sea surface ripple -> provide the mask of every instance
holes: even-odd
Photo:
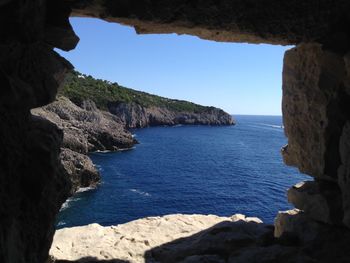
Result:
[[[205,126],[191,126],[157,127],[134,130],[135,136],[140,143],[132,150],[114,153],[95,153],[90,155],[93,161],[100,170],[103,180],[102,184],[95,190],[79,192],[65,204],[60,213],[57,223],[57,228],[89,224],[95,222],[104,225],[118,224],[144,217],[177,213],[188,213],[213,214],[227,216],[237,213],[260,217],[264,222],[272,223],[277,211],[291,208],[286,199],[286,191],[291,185],[308,178],[296,170],[283,164],[280,152],[281,147],[287,143],[283,128],[281,116],[235,116],[238,125],[221,127]]]

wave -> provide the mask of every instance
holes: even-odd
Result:
[[[67,224],[65,221],[61,221],[57,223],[57,227],[63,226]]]
[[[68,198],[62,205],[60,209],[60,211],[62,211],[68,208],[69,208],[70,205],[68,205],[72,202],[73,198]]]
[[[141,191],[137,189],[130,189],[131,192],[134,192],[144,196],[151,196],[149,193]]]
[[[119,151],[127,151],[132,150],[136,148],[134,145],[133,147],[126,148],[120,149],[117,150]]]
[[[275,125],[262,123],[258,123],[256,124],[261,125],[274,128],[284,129],[284,126],[282,125]]]
[[[71,203],[74,202],[81,200],[81,198],[73,196],[69,198],[62,204],[62,205],[60,209],[60,212],[68,208],[69,208]],[[78,193],[88,191],[94,189],[94,188],[87,187],[85,188],[81,188],[75,193]]]
[[[93,190],[96,188],[94,187],[83,187],[79,188],[76,192],[76,193],[80,193],[88,191]]]

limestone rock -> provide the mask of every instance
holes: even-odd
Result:
[[[132,137],[131,133],[125,130],[123,123],[110,113],[98,110],[92,101],[86,102],[80,107],[72,102],[67,98],[63,97],[59,97],[56,101],[38,110],[32,110],[32,112],[47,118],[56,124],[64,131],[64,147],[83,153],[94,151],[118,150],[132,147],[135,143],[135,141]]]
[[[308,44],[306,45],[301,45],[286,52],[284,59],[283,78],[283,94],[282,107],[284,118],[285,133],[288,137],[288,145],[283,152],[283,156],[286,164],[298,167],[300,171],[320,179],[336,180],[339,163],[339,153],[337,152],[340,136],[339,131],[344,124],[344,112],[339,106],[341,100],[347,100],[343,93],[342,85],[345,80],[345,67],[344,58],[339,54],[323,49],[321,45],[317,44]]]
[[[302,258],[298,254],[298,248],[291,246],[283,246],[276,244],[269,246],[256,247],[256,246],[243,249],[237,253],[230,256],[228,263],[263,263],[280,262],[287,263],[304,262],[308,262],[303,258],[298,261],[298,257]]]
[[[188,112],[178,112],[159,107],[143,107],[135,103],[111,103],[108,110],[122,120],[121,121],[125,123],[128,128],[140,128],[150,126],[186,124],[201,125],[233,125],[234,123],[233,117],[220,109],[214,107],[205,112],[200,113]]]
[[[293,246],[297,245],[297,250],[293,257],[295,261],[290,261],[293,262],[311,262],[347,262],[350,257],[350,252],[348,249],[348,245],[350,241],[350,232],[347,228],[339,226],[334,226],[327,224],[316,222],[300,210],[295,209],[290,211],[279,212],[275,220],[275,235],[278,239],[279,243],[285,243],[289,246]]]
[[[285,236],[295,236],[304,241],[314,240],[316,236],[318,229],[321,229],[321,225],[309,218],[301,211],[296,209],[280,212],[279,212],[275,220],[275,224],[274,236],[278,238]]]
[[[212,215],[185,215],[177,214],[160,217],[151,217],[137,220],[124,224],[108,227],[103,227],[97,224],[80,227],[66,228],[56,231],[50,254],[58,262],[62,260],[70,260],[80,262],[79,259],[88,258],[95,258],[101,260],[123,260],[131,263],[136,262],[225,262],[225,256],[244,246],[254,245],[260,237],[271,233],[271,228],[261,223],[256,223],[244,217],[220,217]],[[209,250],[214,252],[208,255]]]
[[[154,33],[171,33],[195,35],[201,38],[218,41],[281,44],[296,44],[302,42],[318,41],[341,45],[336,42],[344,42],[345,46],[348,42],[348,32],[345,32],[342,18],[350,8],[349,2],[345,1],[330,2],[326,0],[316,1],[292,1],[282,2],[275,0],[256,1],[252,0],[230,0],[190,2],[184,0],[168,1],[160,3],[154,0],[106,1],[91,1],[77,0],[72,2],[73,14],[79,16],[85,16],[102,18],[110,22],[115,22],[134,26],[136,31],[141,34]],[[340,31],[337,35],[334,30]]]
[[[99,173],[93,165],[91,160],[86,154],[91,151],[102,150],[117,150],[131,147],[135,142],[130,132],[126,131],[123,125],[111,114],[98,110],[92,101],[84,101],[80,107],[71,102],[70,100],[64,97],[60,97],[54,102],[44,107],[32,110],[33,114],[40,116],[54,123],[63,130],[63,147],[60,155],[60,159],[65,171],[66,176],[71,180],[72,187],[70,193],[71,195],[81,187],[93,187],[97,185],[100,179]]]
[[[350,186],[350,122],[348,121],[344,127],[340,140],[339,144],[341,160],[342,163],[338,170],[339,181],[339,185],[342,190],[343,204],[344,212],[344,216],[343,223],[350,228],[350,190],[349,192]]]
[[[297,208],[304,211],[306,215],[315,220],[318,221],[331,224],[340,224],[342,220],[342,203],[341,196],[338,185],[330,182],[316,181],[306,181],[297,184],[288,190],[288,201],[294,205]]]
[[[95,187],[99,183],[101,178],[99,173],[88,156],[71,150],[66,148],[62,148],[60,156],[61,162],[66,172],[72,183],[71,194],[74,194],[79,188],[84,187]]]

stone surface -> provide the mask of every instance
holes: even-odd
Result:
[[[285,133],[288,137],[288,146],[283,152],[284,159],[287,164],[297,166],[300,171],[320,179],[337,180],[337,169],[339,165],[339,151],[338,153],[340,133],[346,118],[342,104],[347,104],[349,98],[345,93],[344,86],[344,82],[346,78],[344,58],[337,53],[325,50],[318,44],[305,44],[292,49],[286,52],[284,59],[283,78],[283,96],[282,107],[284,118]]]
[[[279,243],[289,246],[293,246],[298,245],[297,249],[292,257],[293,262],[348,262],[350,257],[350,252],[348,249],[348,245],[350,241],[350,230],[344,227],[337,227],[330,225],[317,222],[310,218],[300,210],[295,209],[290,211],[279,212],[275,220],[275,236],[279,238]]]
[[[71,150],[66,148],[61,148],[60,158],[61,162],[67,174],[67,177],[71,180],[72,184],[72,188],[71,189],[70,194],[74,194],[79,188],[94,187],[100,182],[101,178],[99,173],[88,156]]]
[[[319,181],[305,181],[307,182],[302,182],[295,185],[287,191],[288,201],[291,203],[297,208],[304,211],[306,215],[315,220],[318,221],[331,224],[341,224],[343,214],[342,213],[342,200],[338,185],[334,183]]]
[[[31,110],[33,113],[42,116],[55,123],[60,128],[63,130],[64,134],[63,146],[81,153],[85,153],[93,151],[112,151],[130,148],[136,143],[131,133],[124,128],[124,124],[120,122],[118,118],[107,112],[98,110],[92,101],[86,102],[80,107],[72,102],[67,98],[63,97],[59,97],[56,101],[40,109]]]
[[[133,146],[136,141],[133,138],[131,133],[124,128],[124,124],[112,115],[106,112],[98,110],[93,101],[84,101],[80,107],[71,102],[70,100],[64,97],[59,97],[56,101],[42,108],[33,109],[31,113],[42,117],[56,124],[59,128],[63,130],[63,147],[60,155],[60,159],[65,171],[66,176],[71,180],[72,187],[70,191],[71,195],[81,187],[93,187],[97,185],[100,180],[100,175],[90,159],[86,154],[89,152],[99,150],[99,151],[127,149]]]
[[[48,255],[48,251],[54,232],[54,222],[61,205],[68,196],[70,189],[70,183],[64,175],[61,164],[58,160],[62,137],[61,131],[54,125],[40,118],[32,118],[29,109],[47,104],[53,100],[66,72],[72,68],[71,64],[58,55],[54,50],[58,39],[51,39],[50,44],[46,39],[45,29],[54,24],[56,28],[60,28],[68,34],[74,35],[72,29],[62,24],[69,25],[68,14],[59,17],[54,15],[61,9],[51,8],[46,5],[47,1],[38,0],[28,1],[21,1],[8,0],[0,2],[0,113],[0,159],[0,262],[16,262],[20,263],[37,262],[44,262]],[[64,5],[63,1],[53,0],[49,3],[56,3],[60,6]],[[70,47],[75,47],[73,42]]]
[[[3,110],[1,115],[0,144],[1,149],[0,154],[1,161],[0,170],[0,183],[1,187],[0,196],[1,203],[0,210],[0,262],[42,262],[46,259],[54,231],[54,222],[61,205],[69,195],[70,183],[63,175],[63,169],[58,160],[62,132],[53,124],[41,118],[30,116],[29,111],[10,114]]]
[[[128,262],[168,262],[226,262],[226,257],[236,250],[242,247],[254,246],[258,239],[266,235],[272,235],[272,229],[261,223],[260,219],[246,217],[242,215],[230,217],[220,217],[212,215],[185,215],[178,214],[159,217],[150,217],[115,226],[105,227],[96,224],[80,227],[66,228],[56,231],[50,255],[59,262],[64,259],[78,262],[82,258],[94,258],[100,260],[111,260],[116,259]]]
[[[282,106],[284,118],[285,133],[288,137],[288,145],[282,151],[284,159],[287,164],[297,166],[300,171],[315,177],[318,182],[318,186],[309,191],[297,191],[291,190],[294,197],[293,202],[299,208],[304,209],[309,216],[317,220],[330,223],[338,223],[343,220],[345,224],[349,225],[349,189],[347,184],[348,172],[347,155],[348,129],[346,125],[350,118],[350,109],[348,56],[328,50],[318,44],[304,44],[288,51],[284,58],[283,81],[283,99]],[[321,195],[315,193],[317,188]],[[342,204],[343,209],[339,209]]]
[[[275,219],[275,224],[274,236],[278,238],[285,236],[292,235],[290,236],[295,236],[304,240],[305,241],[314,240],[318,229],[321,229],[322,225],[314,221],[309,219],[303,212],[297,209],[292,210],[284,211],[278,213],[277,217]]]
[[[344,127],[340,140],[340,145],[339,143],[341,160],[342,163],[338,170],[339,180],[339,185],[342,190],[343,199],[344,215],[343,223],[349,227],[350,227],[350,190],[349,192],[350,186],[350,122],[348,121]]]
[[[237,42],[284,44],[293,44],[316,41],[323,42],[334,42],[342,48],[349,45],[349,33],[345,31],[344,24],[347,20],[350,3],[344,0],[334,2],[329,0],[291,1],[266,0],[262,1],[250,0],[224,0],[216,1],[210,0],[194,1],[176,0],[178,1],[134,0],[127,1],[119,0],[95,0],[89,1],[77,0],[72,2],[74,16],[85,16],[102,18],[106,20],[134,26],[138,33],[171,33],[195,35],[205,39],[220,41]]]
[[[139,128],[151,126],[166,125],[188,124],[197,125],[233,125],[234,123],[232,116],[220,109],[214,107],[205,112],[200,113],[190,112],[178,112],[159,107],[143,107],[135,103],[116,103],[109,105],[109,111],[120,119],[129,128]]]

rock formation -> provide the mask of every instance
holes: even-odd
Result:
[[[267,240],[273,238],[273,229],[263,223],[257,218],[250,218],[238,214],[231,217],[220,217],[212,215],[188,215],[177,214],[161,217],[150,217],[115,226],[105,227],[95,224],[79,227],[61,229],[56,232],[50,254],[55,263],[65,260],[70,260],[76,262],[86,262],[87,258],[99,260],[121,260],[132,263],[153,262],[207,262],[226,262],[227,258],[232,257],[232,261],[240,254],[239,249],[244,244],[245,248],[258,247],[255,242],[263,237]],[[217,260],[209,260],[213,257]]]
[[[94,186],[99,182],[100,178],[99,173],[92,163],[90,158],[85,154],[95,151],[113,151],[131,148],[136,142],[131,133],[124,128],[125,125],[118,120],[115,116],[106,112],[98,110],[94,102],[90,101],[84,101],[80,107],[73,103],[67,98],[63,97],[59,97],[56,101],[44,107],[32,110],[33,114],[46,119],[57,125],[63,132],[63,143],[60,158],[67,176],[72,182],[71,194],[75,192],[80,187],[87,187]]]
[[[230,125],[234,124],[233,119],[230,115],[217,108],[211,107],[207,107],[206,111],[198,113],[194,112],[178,112],[155,106],[147,108],[135,103],[111,103],[109,106],[110,113],[97,108],[95,102],[90,100],[83,100],[77,105],[64,96],[59,96],[54,102],[44,107],[33,109],[32,114],[46,119],[57,125],[63,132],[63,143],[60,158],[67,176],[71,181],[72,185],[71,194],[75,192],[81,187],[93,187],[97,185],[100,180],[100,174],[94,166],[86,153],[97,151],[116,151],[130,148],[137,142],[125,128],[140,128],[159,125],[194,124],[215,125]]]
[[[0,262],[45,262],[54,232],[54,223],[58,210],[69,194],[71,186],[64,175],[59,157],[62,133],[55,125],[43,119],[31,115],[29,110],[52,102],[67,70],[72,69],[71,65],[57,54],[53,49],[72,50],[80,39],[73,32],[68,19],[70,15],[97,17],[134,26],[139,33],[186,33],[213,40],[258,43],[290,44],[297,45],[285,55],[283,75],[283,111],[285,128],[289,143],[283,150],[285,162],[316,178],[314,183],[298,186],[290,192],[290,200],[305,211],[291,211],[279,214],[276,220],[276,235],[282,243],[286,236],[297,241],[320,262],[349,262],[348,247],[348,237],[350,224],[349,151],[350,147],[349,96],[350,2],[346,0],[334,1],[330,0],[290,1],[268,0],[203,0],[199,1],[115,0],[0,0],[0,109],[1,113],[0,146],[0,219]],[[241,257],[247,262],[259,261],[269,247],[258,248],[253,252],[243,247]],[[194,256],[187,261],[202,260],[200,256]],[[314,233],[309,235],[308,229]]]
[[[234,123],[233,118],[227,113],[220,109],[212,107],[205,112],[200,113],[183,111],[179,112],[172,111],[168,109],[159,107],[146,107],[133,103],[117,103],[109,105],[109,111],[121,119],[121,121],[125,123],[126,127],[131,128],[139,128],[151,126],[168,125],[170,126],[180,124],[189,125],[187,124],[198,125],[233,125]]]

